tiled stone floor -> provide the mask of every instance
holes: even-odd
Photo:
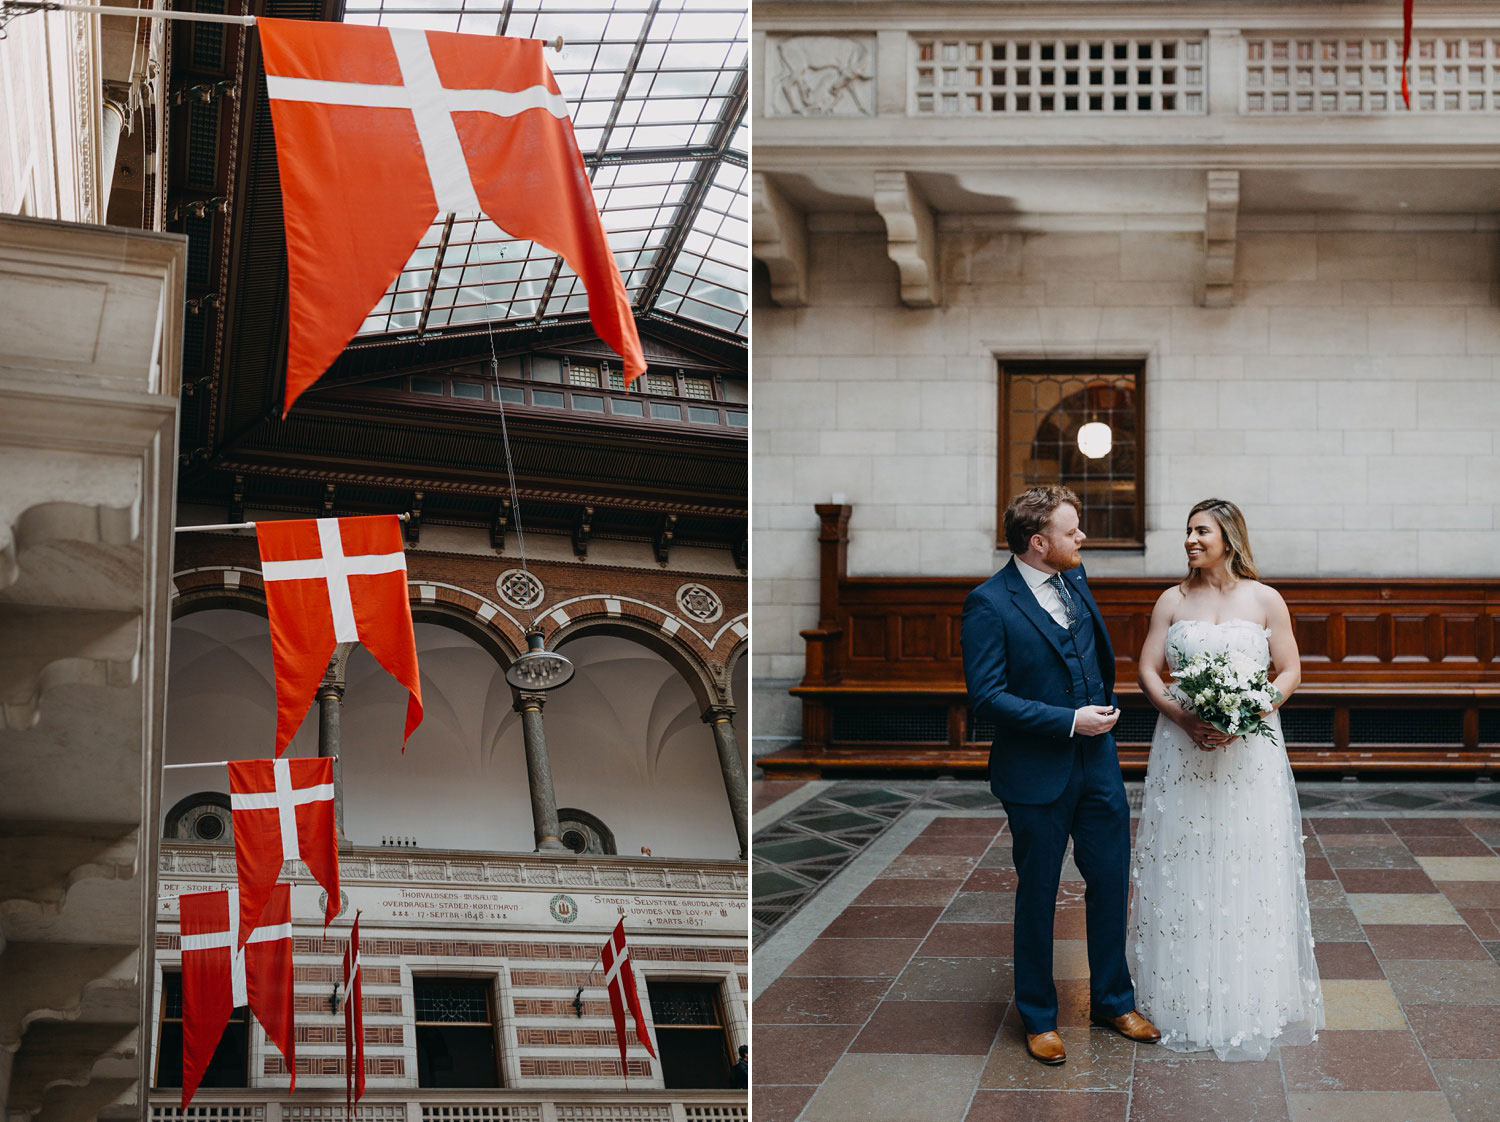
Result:
[[[1329,1025],[1314,1045],[1283,1050],[1261,1063],[1222,1063],[1209,1054],[1181,1056],[1088,1026],[1081,880],[1069,861],[1059,898],[1056,963],[1068,1063],[1046,1068],[1026,1057],[1011,997],[1011,926],[1014,878],[1003,811],[991,800],[951,810],[955,789],[983,792],[982,784],[934,783],[778,785],[755,790],[760,832],[827,814],[861,789],[900,789],[902,809],[761,935],[754,957],[754,1118],[759,1122],[1494,1122],[1500,1118],[1500,814],[1488,786],[1303,785],[1307,871]],[[760,857],[758,832],[755,877],[779,870]]]

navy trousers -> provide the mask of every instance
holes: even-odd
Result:
[[[1068,839],[1073,838],[1075,862],[1085,882],[1086,931],[1092,1008],[1103,1015],[1116,1016],[1135,1009],[1134,991],[1125,956],[1130,850],[1129,811],[1116,756],[1103,737],[1079,743],[1069,781],[1057,801],[1044,805],[1004,804],[1013,838],[1013,855],[1018,878],[1014,926],[1015,1001],[1026,1032],[1036,1034],[1057,1028],[1058,1002],[1053,976],[1053,939],[1055,906]]]

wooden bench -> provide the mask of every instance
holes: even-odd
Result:
[[[1500,580],[1285,578],[1268,577],[1289,603],[1302,661],[1303,686],[1282,710],[1288,753],[1298,773],[1500,772]],[[803,701],[803,741],[758,761],[768,777],[900,770],[984,772],[993,728],[968,712],[960,649],[960,616],[965,596],[983,577],[849,577],[846,570],[850,506],[817,505],[820,522],[820,606],[818,626],[806,632],[805,677],[791,692]],[[1168,578],[1092,578],[1090,582],[1116,650],[1116,681],[1123,714],[1115,732],[1123,768],[1143,772],[1156,715],[1137,687],[1137,659],[1153,606]]]

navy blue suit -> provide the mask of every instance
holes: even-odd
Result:
[[[1014,560],[967,596],[962,618],[962,644],[969,703],[975,715],[997,725],[989,763],[992,790],[1007,811],[1018,881],[1014,929],[1015,992],[1018,1011],[1029,1034],[1056,1029],[1057,997],[1052,975],[1054,910],[1068,838],[1073,838],[1075,861],[1084,880],[1091,1005],[1097,1013],[1112,1017],[1135,1009],[1134,992],[1124,954],[1130,846],[1128,809],[1113,736],[1070,736],[1075,711],[1086,704],[1114,705],[1114,656],[1104,624],[1081,567],[1062,574],[1078,612],[1072,629],[1059,624],[1043,609]]]

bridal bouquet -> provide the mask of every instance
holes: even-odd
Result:
[[[1207,724],[1231,736],[1264,735],[1277,744],[1275,733],[1262,714],[1280,699],[1279,691],[1271,684],[1266,670],[1244,654],[1234,650],[1212,654],[1200,652],[1190,657],[1173,648],[1178,663],[1170,690],[1173,697]]]

